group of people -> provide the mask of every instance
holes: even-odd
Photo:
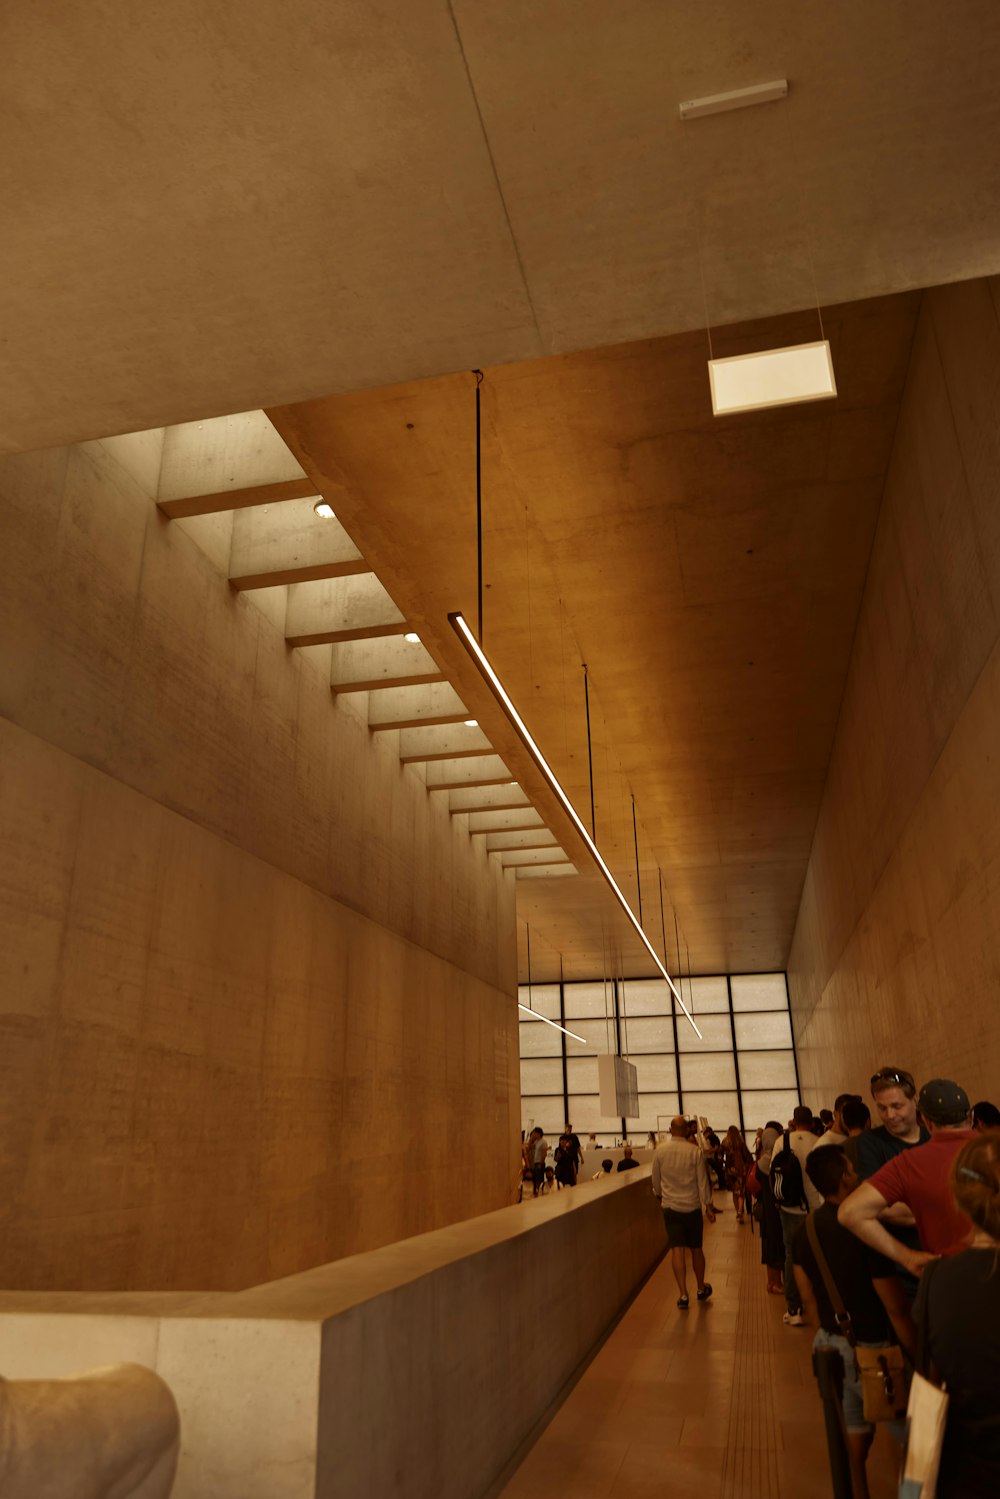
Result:
[[[575,1186],[585,1175],[583,1149],[571,1123],[567,1122],[553,1154],[552,1165],[548,1164],[550,1146],[541,1127],[535,1126],[526,1136],[522,1130],[522,1198],[529,1182],[533,1197],[539,1197],[561,1189]],[[625,1141],[622,1159],[616,1164],[610,1159],[602,1160],[600,1168],[596,1173],[586,1173],[587,1179],[597,1179],[603,1175],[610,1175],[615,1168],[620,1173],[637,1167],[632,1146]],[[590,1149],[599,1149],[593,1133],[590,1137]]]
[[[786,1126],[772,1120],[759,1132],[751,1153],[735,1126],[715,1145],[710,1130],[692,1140],[690,1122],[678,1116],[653,1160],[652,1184],[662,1206],[681,1311],[689,1308],[687,1268],[690,1261],[699,1303],[711,1298],[703,1247],[703,1222],[716,1219],[710,1172],[732,1192],[739,1222],[743,1220],[747,1195],[753,1199],[769,1293],[785,1297],[784,1324],[815,1328],[814,1349],[839,1356],[840,1400],[854,1499],[867,1499],[866,1461],[875,1430],[865,1404],[861,1369],[875,1368],[901,1414],[909,1372],[914,1368],[949,1391],[949,1410],[937,1489],[938,1499],[977,1499],[1000,1495],[1000,1112],[986,1101],[972,1106],[964,1089],[949,1079],[933,1079],[919,1090],[907,1070],[886,1066],[870,1078],[876,1124],[859,1094],[842,1094],[825,1118],[800,1105]],[[890,1422],[890,1430],[902,1441],[903,1423]]]

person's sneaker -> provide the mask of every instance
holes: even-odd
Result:
[[[783,1322],[790,1326],[801,1326],[806,1325],[806,1320],[801,1312],[790,1313],[786,1312],[783,1317]]]
[[[689,1298],[686,1296],[679,1297],[677,1301],[677,1307],[681,1310],[687,1310],[689,1307]]]
[[[700,1302],[707,1302],[713,1293],[713,1288],[711,1284],[706,1282],[702,1289],[697,1292],[697,1300]]]

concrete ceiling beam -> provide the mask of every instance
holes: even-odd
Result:
[[[480,729],[466,727],[462,722],[443,727],[425,726],[402,729],[400,733],[400,757],[404,764],[494,754],[493,746]]]
[[[369,572],[357,576],[291,584],[288,588],[285,634],[290,643],[317,643],[371,637],[378,634],[402,634],[407,628],[406,620],[373,573]]]
[[[278,483],[205,493],[174,500],[158,500],[158,508],[169,519],[187,518],[295,500],[312,495],[314,487],[308,479],[293,479]]]
[[[423,644],[407,641],[401,633],[390,636],[349,641],[332,647],[330,686],[337,693],[371,691],[408,685],[424,685],[447,680]]]
[[[369,728],[376,732],[391,728],[399,729],[426,726],[461,725],[470,717],[469,711],[451,685],[444,682],[416,686],[412,685],[374,690],[369,693],[368,712]]]
[[[539,813],[532,808],[517,807],[509,810],[501,809],[475,812],[469,816],[469,831],[475,833],[527,831],[543,827],[544,823]]]
[[[317,516],[314,496],[275,505],[265,505],[241,510],[233,516],[229,577],[231,585],[238,590],[361,574],[371,570],[338,520]]]
[[[462,788],[452,790],[449,796],[449,810],[451,816],[490,812],[502,808],[523,812],[531,807],[530,801],[518,783],[509,780],[501,784],[472,789]]]
[[[429,790],[444,790],[453,791],[464,788],[500,787],[509,785],[512,780],[510,772],[499,756],[492,755],[484,757],[478,756],[473,760],[453,759],[429,763],[426,770],[426,783]]]
[[[555,836],[543,827],[521,832],[509,831],[494,833],[486,833],[485,838],[487,852],[510,852],[522,850],[551,850],[557,846]]]
[[[254,410],[202,421],[169,426],[164,429],[156,499],[163,513],[173,517],[195,515],[308,495],[312,489],[302,469],[262,411]]]
[[[555,844],[541,849],[525,849],[499,853],[504,868],[515,868],[550,864],[555,865],[572,862],[562,848]]]

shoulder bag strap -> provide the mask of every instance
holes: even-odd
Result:
[[[822,1276],[827,1293],[834,1310],[836,1322],[841,1333],[853,1347],[855,1342],[850,1316],[847,1312],[823,1251],[820,1244],[814,1213],[809,1213],[806,1220],[806,1234]]]
[[[923,1316],[919,1322],[915,1366],[916,1370],[926,1379],[930,1379],[929,1333],[931,1280],[933,1271],[941,1261],[933,1260],[924,1267],[920,1278],[925,1285],[923,1301]]]

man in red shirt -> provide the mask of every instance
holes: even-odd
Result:
[[[950,1171],[955,1157],[967,1141],[974,1137],[969,1100],[965,1090],[950,1080],[936,1079],[924,1085],[918,1097],[918,1111],[931,1134],[930,1141],[897,1155],[852,1193],[840,1206],[838,1220],[874,1249],[903,1266],[916,1275],[931,1258],[960,1252],[972,1234],[972,1224],[955,1204],[950,1185]],[[912,1212],[923,1251],[918,1253],[892,1236],[878,1219],[886,1209],[900,1202]]]

